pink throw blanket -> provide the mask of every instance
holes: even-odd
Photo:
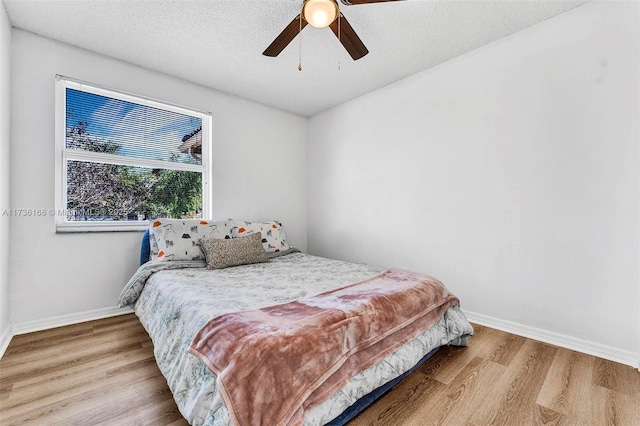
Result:
[[[306,411],[321,403],[343,386],[354,375],[361,372],[432,326],[449,307],[460,302],[439,281],[427,276],[398,270],[390,270],[368,280],[293,302],[256,310],[222,315],[211,320],[197,333],[189,349],[190,353],[201,358],[218,378],[219,389],[235,425],[298,425],[303,422]]]

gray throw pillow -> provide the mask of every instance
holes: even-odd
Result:
[[[219,269],[247,264],[260,263],[269,261],[262,244],[262,234],[259,232],[247,236],[228,239],[204,238],[200,239],[200,243],[201,249],[205,256],[208,269]]]

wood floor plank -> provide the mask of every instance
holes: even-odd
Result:
[[[519,425],[640,426],[640,373],[630,367],[477,325],[468,348],[444,347],[429,361],[352,421],[349,426],[379,425],[389,426],[451,425],[456,426]],[[188,423],[181,415],[155,362],[151,340],[134,314],[121,316],[15,337],[0,362],[0,422],[3,426],[24,425],[163,425],[184,426]]]
[[[491,391],[492,397],[485,399],[486,403],[470,417],[470,421],[479,424],[525,424],[530,411],[534,409],[535,401],[558,349],[549,345],[531,340],[527,340],[500,379]]]
[[[524,343],[526,339],[522,337],[496,330],[474,326],[475,333],[471,338],[475,344],[458,354],[456,353],[449,363],[441,368],[433,378],[447,384],[451,382],[473,358],[478,357],[506,365],[514,358]]]
[[[184,426],[188,425],[188,422],[183,418],[176,420],[169,423],[166,423],[167,426]],[[121,426],[119,425],[112,425],[115,426]],[[150,424],[149,424],[150,426],[152,425]]]
[[[10,355],[23,350],[26,345],[28,349],[35,345],[41,347],[50,346],[54,346],[59,342],[66,338],[73,338],[74,336],[89,335],[93,333],[91,326],[86,323],[80,323],[62,327],[46,330],[46,333],[40,332],[33,332],[25,334],[21,334],[13,337],[10,345],[6,350],[5,355]]]
[[[640,398],[637,396],[630,396],[599,386],[594,386],[591,390],[590,404],[581,420],[592,422],[591,424],[596,425],[640,426]]]
[[[545,407],[535,404],[529,414],[526,424],[535,425],[549,425],[558,426],[565,425],[569,424],[567,417],[561,413]]]
[[[596,358],[592,375],[592,384],[622,393],[628,395],[636,395],[640,394],[640,376],[631,374],[634,369],[632,367],[623,365],[607,360]]]
[[[460,348],[450,347],[441,349],[438,354],[442,353],[447,356],[436,363],[437,369],[432,367],[430,363],[426,363],[422,370],[429,369],[431,377],[445,384],[449,384],[464,368],[469,362],[477,356],[484,356],[482,352],[495,339],[490,330],[484,327],[474,327],[474,335],[472,338],[474,342],[478,342],[478,344],[465,348]]]
[[[73,419],[71,408],[86,400],[98,398],[105,402],[110,402],[112,397],[116,396],[133,384],[144,380],[161,379],[157,384],[166,386],[166,382],[159,371],[150,371],[146,369],[132,371],[125,375],[109,378],[105,376],[74,387],[59,391],[55,390],[35,402],[33,401],[18,402],[5,410],[2,406],[3,416],[3,421],[5,421],[4,413],[8,424],[19,424],[23,421],[32,421],[45,418],[71,416]]]
[[[451,377],[449,381],[455,377],[454,372],[459,373],[470,360],[474,358],[467,348],[448,346],[440,348],[437,353],[418,369],[421,373],[430,378],[436,380],[438,376]],[[440,383],[445,383],[447,379],[439,379]]]
[[[160,425],[166,425],[185,426],[189,424],[182,416],[175,404],[170,392],[168,392],[168,397],[160,402],[152,404],[147,404],[142,408],[126,412],[122,412],[118,415],[114,416],[113,415],[108,418],[95,415],[96,421],[92,426],[111,426],[134,425],[147,425],[151,426]]]
[[[4,384],[0,384],[0,403],[1,405],[3,401],[6,401],[10,396],[13,390],[13,383],[2,383]]]
[[[412,406],[420,406],[427,400],[433,398],[443,392],[446,386],[439,382],[429,378],[418,371],[416,371],[395,387],[383,397],[349,423],[350,426],[366,426],[371,425],[382,426],[392,424],[403,424],[410,425],[415,423],[411,409],[406,409]]]
[[[136,350],[121,354],[111,358],[105,359],[92,363],[79,365],[68,369],[64,369],[40,376],[30,378],[15,384],[11,397],[1,407],[7,410],[18,404],[28,404],[42,399],[53,393],[60,393],[95,382],[100,382],[110,375],[114,370],[123,366],[139,365],[139,361],[145,361],[150,364],[156,362],[146,349],[141,348]]]
[[[588,355],[569,350],[559,350],[556,355],[539,394],[536,403],[542,406],[565,415],[571,418],[584,418],[585,407],[589,407],[590,401],[592,374],[595,358]]]
[[[485,359],[507,366],[511,363],[522,347],[527,339],[523,337],[503,332],[500,335],[501,339],[497,340],[496,345],[490,354],[486,355]]]
[[[71,362],[80,358],[85,359],[90,355],[100,356],[106,352],[114,349],[119,350],[123,342],[140,345],[141,331],[128,329],[117,334],[91,334],[91,344],[88,348],[85,341],[87,335],[83,335],[70,340],[62,339],[58,345],[42,347],[37,345],[31,346],[30,350],[26,352],[7,354],[3,359],[3,369],[13,371],[12,367],[19,371],[20,366],[32,369],[34,359],[41,357],[49,357],[49,363],[38,362],[38,368],[45,370],[51,365],[61,365],[61,359]]]
[[[123,385],[118,384],[118,392],[109,392],[108,400],[110,404],[104,404],[105,399],[104,394],[95,394],[88,398],[82,398],[67,406],[65,412],[58,411],[55,416],[51,415],[45,418],[48,424],[65,422],[67,418],[77,419],[79,425],[93,425],[105,421],[111,421],[117,418],[130,417],[137,411],[137,405],[145,406],[151,401],[157,403],[172,397],[166,385],[166,381],[163,376],[159,375]],[[129,404],[132,399],[136,401],[135,405]]]
[[[80,353],[65,353],[63,352],[52,354],[47,351],[40,360],[36,358],[29,357],[29,362],[19,362],[3,368],[2,375],[8,380],[15,378],[22,380],[33,378],[41,377],[45,375],[88,364],[105,357],[124,353],[141,348],[140,342],[123,337],[121,342],[114,341],[107,344],[102,344],[98,342],[87,350],[86,356]]]
[[[446,395],[452,402],[447,405],[452,409],[448,409],[445,416],[440,415],[437,401],[429,403],[432,408],[425,410],[425,415],[430,411],[438,416],[430,415],[436,419],[442,419],[441,422],[434,421],[434,424],[441,424],[456,425],[463,424],[484,404],[486,399],[492,397],[489,391],[504,373],[507,367],[497,363],[477,357],[481,361],[476,368],[472,362],[451,382],[446,391]],[[457,401],[455,407],[453,407],[453,401]]]

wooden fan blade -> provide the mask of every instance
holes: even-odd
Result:
[[[330,25],[331,29],[354,60],[357,60],[369,53],[369,52],[355,31],[343,15],[341,13],[338,18]]]
[[[298,15],[276,38],[266,49],[263,53],[264,56],[277,57],[285,48],[307,24],[307,21]]]
[[[341,0],[342,3],[347,6],[352,5],[366,4],[373,3],[385,2],[394,1],[403,1],[401,0]]]

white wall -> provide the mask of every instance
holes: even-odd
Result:
[[[9,209],[10,189],[10,96],[11,88],[10,84],[11,66],[11,26],[2,2],[0,2],[0,357],[4,350],[3,346],[8,341],[10,334],[9,297],[9,231],[10,217],[2,214],[5,209]]]
[[[309,127],[308,242],[309,253],[390,267],[404,267],[439,277],[460,298],[466,310],[552,335],[556,333],[622,354],[637,363],[640,344],[639,307],[639,56],[638,2],[596,2],[585,5],[458,58],[311,118]]]
[[[97,84],[211,112],[213,117],[213,217],[258,220],[278,219],[283,222],[291,244],[306,251],[306,189],[307,119],[247,101],[129,64],[46,39],[14,28],[12,49],[12,84],[11,205],[15,208],[54,208],[54,76],[59,74]],[[137,267],[141,233],[54,234],[54,217],[15,217],[11,225],[11,249],[10,298],[12,323],[18,324],[116,306],[119,292]]]

